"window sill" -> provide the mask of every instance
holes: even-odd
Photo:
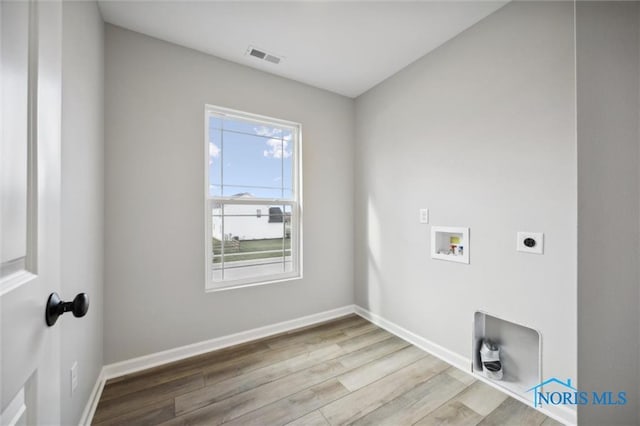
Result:
[[[211,282],[206,283],[205,289],[205,293],[210,293],[226,291],[245,288],[252,287],[295,281],[301,280],[303,277],[301,273],[289,276],[274,277],[270,279],[263,281],[243,283],[237,283],[230,282],[223,285],[216,285]]]

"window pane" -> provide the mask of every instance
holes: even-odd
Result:
[[[281,188],[283,184],[282,163],[282,140],[269,139],[258,136],[253,136],[228,132],[223,132],[223,139],[224,152],[223,157],[223,196],[232,196],[239,192],[231,186]],[[291,187],[289,182],[286,186]]]
[[[290,221],[290,212],[287,206],[259,205],[236,205],[226,204],[223,209],[214,207],[212,211],[213,264],[214,280],[230,280],[243,279],[260,276],[280,274],[287,270],[291,271],[291,240],[288,234],[286,222]]]
[[[283,193],[282,197],[285,199],[292,199],[293,197],[292,191],[293,179],[292,180],[293,172],[293,155],[294,143],[293,136],[290,130],[284,133],[283,138],[284,153],[283,158]]]
[[[209,196],[222,196],[222,174],[221,176],[222,168],[222,155],[221,150],[222,146],[221,141],[222,137],[220,129],[210,129],[209,132]]]
[[[209,196],[273,198],[293,199],[292,189],[294,136],[291,129],[265,125],[255,122],[227,119],[212,115],[209,120]]]
[[[284,241],[285,247],[290,249],[288,253],[285,253],[284,262],[284,272],[293,272],[294,270],[292,259],[293,249],[291,249],[291,242],[296,240],[297,237],[292,233],[296,231],[292,226],[293,212],[292,206],[286,205],[283,206],[284,216]]]

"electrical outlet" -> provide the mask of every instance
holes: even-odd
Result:
[[[428,224],[429,222],[429,210],[425,208],[423,208],[419,210],[419,222],[422,224]]]
[[[78,367],[77,362],[74,362],[70,370],[71,390],[71,396],[74,393],[78,385]]]
[[[543,254],[544,242],[544,233],[528,232],[517,232],[517,245],[516,250],[522,252],[537,254]]]

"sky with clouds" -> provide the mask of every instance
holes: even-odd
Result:
[[[210,196],[231,196],[238,193],[248,192],[259,198],[272,198],[291,197],[292,177],[292,134],[290,130],[237,120],[232,120],[211,116],[209,120],[209,172]]]

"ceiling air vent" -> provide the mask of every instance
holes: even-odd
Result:
[[[249,54],[260,59],[264,59],[267,55],[266,53],[261,51],[254,48],[251,48]]]
[[[247,55],[275,64],[279,64],[283,58],[273,54],[271,54],[259,49],[249,46],[246,53]]]
[[[264,59],[265,60],[272,63],[276,64],[280,63],[281,59],[281,58],[268,54],[267,55]]]

